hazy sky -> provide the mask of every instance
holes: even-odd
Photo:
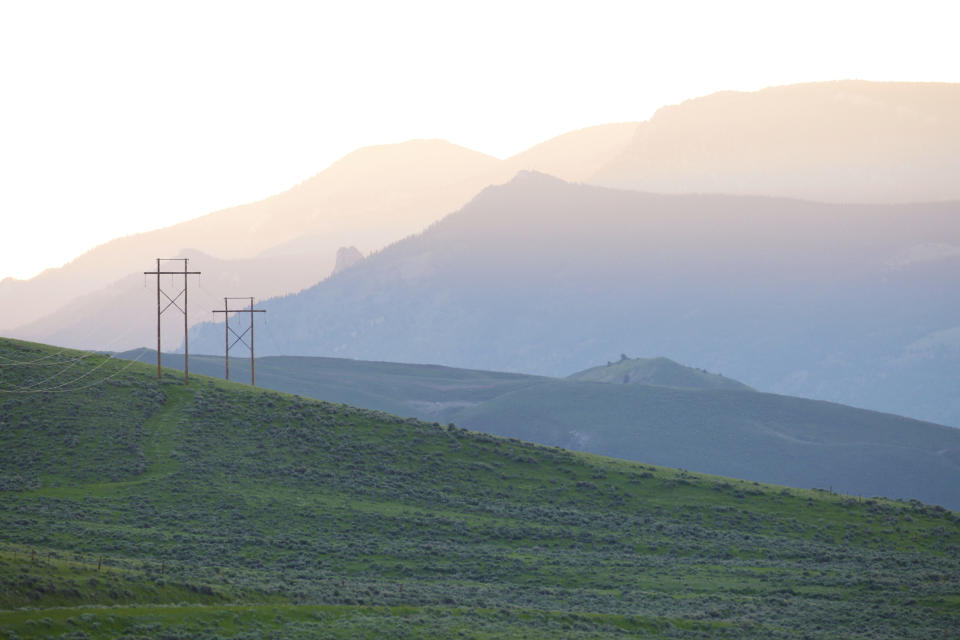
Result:
[[[437,137],[502,158],[565,131],[596,124],[647,119],[659,106],[725,89],[753,90],[776,84],[846,78],[960,82],[957,2],[733,1],[449,2],[201,2],[59,2],[0,0],[0,276],[30,277],[45,267],[57,266],[114,237],[163,226],[285,190],[362,145]]]

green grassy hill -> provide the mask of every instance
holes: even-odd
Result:
[[[0,632],[11,638],[437,638],[588,638],[611,637],[706,638],[930,638],[954,632],[960,609],[960,516],[939,507],[776,487],[577,453],[200,377],[185,388],[180,375],[167,371],[159,381],[150,365],[0,339]]]
[[[914,499],[960,510],[960,429],[825,402],[754,391],[737,381],[674,363],[666,359],[628,360],[574,374],[576,380],[435,366],[308,357],[271,356],[256,359],[257,384],[277,390],[433,421],[553,446],[703,472],[803,488],[823,488],[856,495]],[[223,377],[223,358],[211,356],[191,356],[191,371]],[[231,359],[232,379],[249,381],[249,359]],[[182,369],[183,354],[165,354],[163,362]],[[121,355],[153,361],[156,353],[142,350]],[[622,381],[622,375],[633,375],[631,384],[601,384],[590,379]]]
[[[723,390],[698,390],[639,385],[554,381],[508,393],[462,413],[458,420],[474,429],[546,444],[722,475],[799,487],[828,489],[867,496],[913,498],[954,508],[960,508],[960,429],[825,402],[766,393]]]

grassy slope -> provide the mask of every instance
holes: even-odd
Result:
[[[186,388],[170,373],[158,381],[148,365],[104,362],[94,355],[74,365],[76,375],[99,366],[84,382],[115,376],[80,393],[0,395],[0,464],[5,480],[0,506],[0,627],[12,637],[194,637],[600,637],[631,635],[664,637],[883,638],[938,637],[953,627],[960,612],[960,517],[941,508],[786,489],[576,453],[202,378]],[[32,360],[55,352],[43,347],[0,340],[0,362]],[[0,389],[29,384],[39,367],[0,367]]]
[[[257,359],[257,383],[268,388],[445,423],[554,446],[722,475],[805,488],[820,487],[854,494],[912,498],[960,510],[960,430],[830,403],[752,391],[747,387],[724,389],[680,388],[695,384],[740,383],[660,359],[638,362],[653,365],[659,386],[611,384],[435,366],[361,361],[344,359],[283,356]],[[196,356],[190,358],[192,371],[223,376],[222,357]],[[249,381],[249,360],[236,358],[230,361],[233,380]],[[639,363],[629,359],[597,370],[615,370],[615,380]],[[183,355],[164,355],[164,362],[182,368]]]
[[[509,392],[518,390],[551,379],[532,375],[464,369],[434,365],[396,363],[320,357],[270,356],[256,359],[257,385],[277,390],[389,412],[397,415],[449,422],[462,410]],[[194,355],[190,359],[191,371],[219,378],[224,377],[224,362],[222,356]],[[230,362],[232,381],[248,382],[250,378],[249,359],[233,357]],[[123,353],[120,357],[155,361],[155,351],[137,350]],[[183,354],[164,354],[163,365],[183,370]]]
[[[674,389],[654,386],[554,381],[515,391],[463,412],[459,417],[463,424],[491,433],[539,442],[718,474],[801,487],[827,488],[873,496],[922,497],[925,501],[955,507],[960,506],[960,430],[825,402],[757,392]]]

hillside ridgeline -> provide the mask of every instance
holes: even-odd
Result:
[[[846,80],[778,86],[751,92],[724,91],[661,108],[650,119],[636,128],[632,142],[590,179],[591,184],[662,193],[712,193],[776,196],[826,202],[867,203],[901,203],[960,200],[960,159],[954,151],[960,144],[960,83],[873,82]]]
[[[801,488],[821,488],[868,496],[916,499],[960,510],[960,433],[958,429],[830,403],[754,391],[733,380],[674,363],[655,384],[615,384],[439,366],[305,357],[270,356],[256,359],[256,384],[290,393],[444,423],[453,423],[480,431],[568,449]],[[223,358],[211,356],[191,356],[191,372],[224,377]],[[231,380],[249,381],[249,359],[232,357]],[[120,356],[155,362],[155,352],[137,350]],[[183,354],[164,354],[165,365],[183,369]],[[729,388],[706,387],[719,381]],[[661,384],[684,381],[689,386]]]
[[[300,293],[264,301],[273,341],[265,340],[261,355],[288,354],[441,364],[455,367],[561,376],[596,365],[600,359],[619,352],[660,354],[732,377],[752,387],[790,395],[816,398],[951,425],[960,425],[960,398],[954,382],[960,378],[960,297],[954,295],[960,272],[960,202],[904,205],[825,204],[760,197],[703,195],[655,195],[568,183],[529,171],[483,192],[466,206],[424,231],[365,258],[363,262]],[[195,352],[222,352],[222,326],[209,323],[195,326],[190,340]]]

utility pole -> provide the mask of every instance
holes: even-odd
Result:
[[[185,374],[185,384],[189,385],[189,359],[188,336],[188,316],[187,312],[188,306],[188,275],[201,275],[199,271],[188,271],[188,258],[156,258],[156,271],[143,273],[147,275],[157,275],[157,378],[161,378],[161,316],[170,306],[174,306],[183,313],[184,321]],[[183,289],[172,299],[161,287],[161,275],[180,275],[183,274]],[[161,271],[161,261],[183,261],[183,271]],[[167,305],[161,309],[161,293],[169,301]],[[181,308],[177,302],[181,295],[183,296],[183,307]]]
[[[263,312],[267,311],[254,309],[254,297],[248,297],[244,298],[236,297],[229,298],[224,297],[224,310],[213,310],[213,313],[225,313],[225,359],[226,379],[229,380],[229,350],[239,342],[249,347],[250,355],[251,379],[250,386],[255,386],[254,341],[254,313]],[[243,333],[239,334],[229,327],[229,313],[250,312],[250,325]],[[229,309],[229,300],[249,300],[249,309]],[[250,334],[250,343],[248,346],[243,339],[248,331]],[[230,344],[229,337],[231,333],[235,336],[234,344]]]

